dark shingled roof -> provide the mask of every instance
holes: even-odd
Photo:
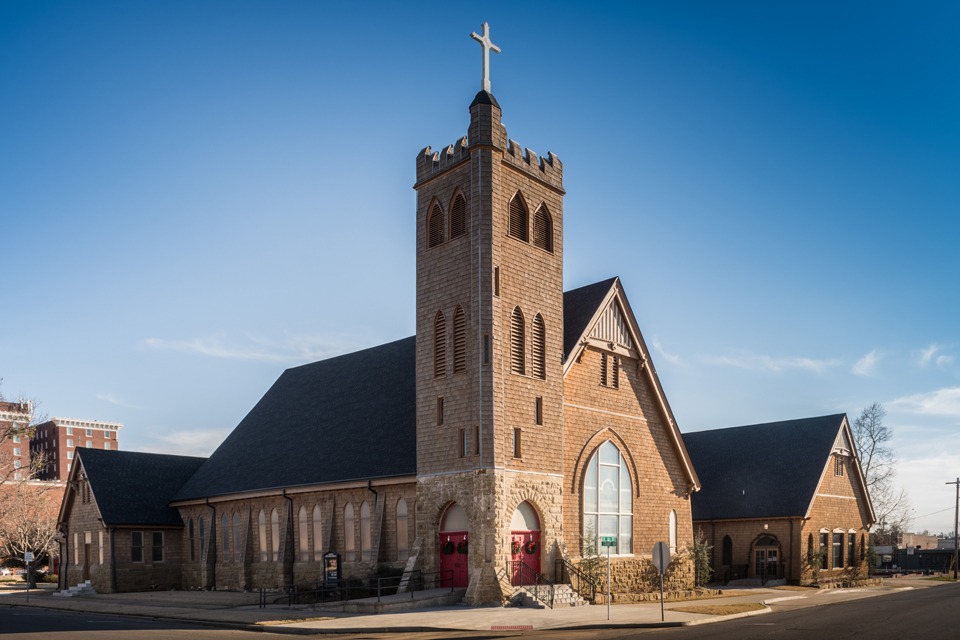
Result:
[[[568,358],[575,348],[578,340],[586,329],[589,322],[597,311],[604,298],[617,281],[617,277],[606,280],[568,291],[564,293],[564,359]]]
[[[810,505],[845,415],[834,415],[689,433],[682,436],[702,484],[702,490],[692,495],[692,514],[694,520],[735,519],[794,516],[804,516]]]
[[[177,501],[266,489],[416,474],[415,337],[290,369],[285,372],[207,461],[173,498]],[[569,353],[616,279],[611,279],[564,293],[565,351]]]
[[[206,458],[123,451],[77,448],[77,456],[82,464],[104,523],[108,525],[183,525],[182,520],[177,510],[167,505],[176,492],[200,467]]]
[[[286,370],[208,460],[175,496],[174,500],[185,500],[254,490],[416,474],[415,391],[415,337],[410,337],[373,348]]]

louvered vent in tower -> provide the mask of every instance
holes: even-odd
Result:
[[[443,214],[439,204],[434,204],[429,215],[428,226],[428,249],[443,243],[444,239],[444,225]]]
[[[524,320],[523,315],[518,306],[514,309],[511,320],[511,369],[512,373],[525,374],[525,369],[524,347],[525,345],[524,326]]]
[[[456,238],[466,233],[466,203],[463,195],[458,193],[452,205],[451,211],[450,238]]]
[[[454,321],[454,373],[458,373],[466,371],[466,325],[465,314],[462,306],[458,305],[455,312]]]
[[[528,241],[528,213],[525,205],[519,193],[510,201],[509,210],[509,235],[524,241]]]

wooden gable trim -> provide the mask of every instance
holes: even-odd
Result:
[[[835,445],[841,435],[845,436],[848,442],[853,443],[854,441],[847,417],[844,415],[830,450],[827,456],[816,487],[807,507],[804,518],[810,519],[814,503],[817,497],[821,495],[821,487],[827,475],[831,470],[833,462],[832,458],[836,449]],[[850,455],[852,466],[855,471],[854,478],[866,503],[868,517],[867,528],[876,522],[876,516],[859,460],[859,455],[854,446]],[[855,500],[859,503],[859,499],[853,496]]]
[[[577,340],[576,346],[563,365],[563,374],[566,378],[574,363],[578,361],[584,349],[591,344],[590,335],[612,302],[619,304],[636,353],[631,355],[640,359],[640,368],[646,372],[662,415],[667,424],[667,431],[674,449],[678,456],[687,479],[689,493],[700,491],[701,485],[683,441],[674,415],[667,400],[634,314],[628,301],[618,276]],[[603,349],[610,350],[607,344]]]

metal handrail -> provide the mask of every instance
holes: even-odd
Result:
[[[568,560],[562,557],[558,557],[556,563],[558,582],[567,584],[568,583],[575,592],[585,599],[592,603],[595,599],[597,588],[596,583],[585,573]]]
[[[519,572],[520,582],[518,586],[524,588],[536,599],[548,607],[552,609],[554,605],[555,589],[555,585],[547,578],[521,560],[515,560],[509,559],[508,564],[511,569],[511,577]]]

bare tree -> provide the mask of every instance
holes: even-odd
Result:
[[[63,495],[63,487],[52,483],[25,481],[0,486],[0,550],[0,557],[23,559],[25,552],[33,552],[38,566],[46,562],[48,557],[56,551],[58,508]]]
[[[889,444],[893,434],[892,429],[885,424],[886,411],[880,403],[873,403],[862,410],[852,425],[852,432],[867,486],[877,519],[881,526],[881,533],[889,532],[894,536],[903,533],[910,524],[909,501],[905,491],[893,483],[896,473],[896,458]]]

